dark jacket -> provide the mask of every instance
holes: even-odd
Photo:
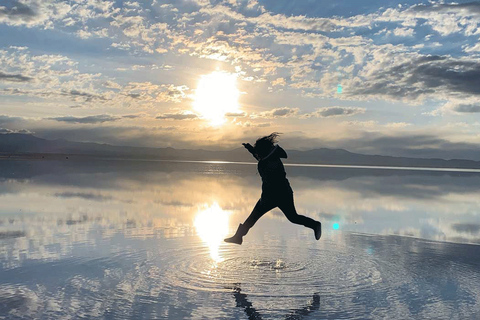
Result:
[[[281,197],[286,194],[290,194],[293,192],[286,176],[286,173],[282,162],[280,158],[287,158],[286,152],[280,146],[276,145],[269,155],[262,159],[258,159],[258,171],[262,179],[262,198],[268,199]]]

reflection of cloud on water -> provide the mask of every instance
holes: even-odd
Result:
[[[475,235],[479,234],[480,230],[480,224],[474,223],[457,223],[452,225],[452,229],[462,233],[466,233],[470,234]]]
[[[480,224],[477,223],[461,222],[460,221],[452,223],[451,220],[437,219],[425,219],[421,221],[418,226],[409,227],[396,229],[392,228],[384,229],[381,234],[388,235],[398,235],[424,239],[428,239],[438,241],[443,241],[463,243],[467,243],[480,244]]]
[[[0,231],[0,240],[8,239],[12,239],[26,236],[26,233],[22,231]]]
[[[39,301],[39,298],[36,293],[25,286],[16,286],[7,284],[0,286],[0,315],[9,315],[13,317],[24,318],[27,316],[29,317],[33,317],[36,310],[40,307],[41,301]]]
[[[93,216],[71,214],[67,219],[58,218],[58,214],[26,216],[17,218],[14,225],[8,226],[2,226],[2,228],[12,228],[19,229],[23,231],[0,231],[3,235],[8,235],[8,239],[0,239],[0,262],[4,268],[16,268],[28,260],[47,261],[57,260],[70,256],[74,246],[79,245],[97,247],[99,243],[118,236],[130,238],[144,239],[151,238],[169,238],[182,237],[192,234],[192,227],[173,218],[141,218],[137,217],[133,225],[135,215],[116,212]]]
[[[140,241],[134,238],[123,239],[118,236],[102,244],[98,250],[89,250],[89,257],[78,256],[79,244],[75,256],[54,262],[45,261],[3,271],[0,277],[3,283],[0,289],[0,312],[11,317],[56,319],[83,318],[140,319],[166,318],[179,319],[192,318],[207,319],[245,318],[245,307],[255,308],[265,319],[300,319],[303,314],[306,319],[351,319],[355,318],[404,319],[474,318],[480,302],[480,291],[477,284],[480,279],[479,248],[475,246],[427,242],[409,238],[390,236],[386,237],[344,234],[334,241],[328,239],[320,243],[308,243],[294,236],[276,246],[261,244],[243,251],[243,246],[231,252],[225,262],[230,268],[220,268],[215,276],[200,278],[199,272],[209,266],[207,249],[199,255],[196,237],[178,238],[169,240],[150,238]],[[252,263],[252,256],[271,262],[278,256],[286,257],[280,278],[270,265],[257,268],[245,268],[245,263]],[[234,296],[231,290],[222,289],[224,285],[242,277],[242,296]]]
[[[108,263],[102,264],[95,260],[90,260],[78,265],[69,261],[65,263],[61,262],[55,265],[48,265],[50,273],[45,274],[47,279],[35,279],[36,286],[31,287],[21,284],[9,284],[0,286],[0,315],[5,315],[9,318],[75,319],[80,317],[90,319],[105,318],[110,319],[128,319],[157,318],[163,314],[176,314],[181,319],[188,317],[191,311],[172,306],[175,302],[175,298],[168,300],[161,283],[161,275],[158,271],[158,267],[135,261],[129,266],[108,267]],[[123,263],[119,260],[112,260],[110,264]],[[51,281],[56,285],[55,290],[51,290],[52,283],[47,282]],[[58,273],[52,281],[52,274]],[[40,266],[45,269],[45,264]]]
[[[466,216],[463,218],[455,215],[455,220],[439,219],[431,219],[430,222],[434,227],[442,231],[445,235],[445,239],[448,241],[464,243],[473,243],[480,244],[480,225],[478,221],[472,222],[473,216]]]
[[[10,178],[0,181],[0,222],[0,232],[23,232],[27,237],[12,238],[0,245],[8,250],[0,255],[3,261],[10,254],[9,262],[12,267],[24,259],[56,259],[69,254],[74,243],[83,243],[93,245],[102,239],[111,238],[119,234],[125,237],[142,239],[151,238],[173,238],[193,234],[193,222],[198,210],[198,203],[217,203],[220,208],[230,211],[231,227],[243,221],[251,211],[260,194],[260,177],[256,175],[254,166],[216,165],[217,170],[205,176],[202,164],[168,164],[166,170],[163,163],[147,166],[148,171],[140,170],[143,165],[131,170],[132,165],[119,169],[108,167],[84,166],[82,171],[77,174],[75,166],[58,174],[53,171],[23,179]],[[440,240],[472,242],[478,242],[479,235],[473,229],[460,225],[478,223],[480,180],[478,176],[417,173],[413,174],[397,173],[379,174],[376,170],[371,176],[365,169],[360,176],[353,170],[317,170],[311,169],[300,174],[292,167],[286,168],[295,193],[296,206],[299,213],[330,223],[339,222],[341,230],[383,234],[402,234]],[[268,214],[258,222],[266,225],[274,221],[289,229],[307,231],[290,226],[282,213],[275,209],[274,214]],[[30,172],[34,172],[36,164],[30,164]],[[280,231],[272,229],[276,235]]]
[[[98,194],[92,193],[72,192],[63,192],[59,193],[55,193],[55,197],[66,198],[82,198],[87,200],[100,201],[112,200],[114,198],[111,196],[105,196]]]
[[[366,233],[393,234],[401,234],[438,240],[460,239],[451,228],[430,226],[424,222],[430,219],[437,219],[450,223],[454,223],[469,216],[475,220],[478,215],[480,204],[477,191],[461,186],[455,186],[452,191],[448,189],[453,183],[445,180],[455,180],[450,176],[428,177],[427,185],[409,189],[412,185],[407,179],[419,180],[419,177],[402,177],[389,176],[385,177],[373,177],[351,178],[347,181],[327,181],[319,184],[317,180],[305,178],[298,180],[291,179],[294,186],[297,206],[307,215],[316,215],[321,218],[323,212],[341,214],[344,224],[345,230],[359,231]],[[369,183],[363,183],[358,179],[367,179]],[[461,182],[470,178],[460,177]],[[433,180],[437,179],[437,185],[433,186]],[[436,196],[432,195],[431,190],[435,190]],[[406,190],[402,195],[400,191],[404,189]],[[447,184],[446,190],[443,182]],[[418,186],[418,181],[413,185]]]
[[[418,238],[427,239],[439,241],[443,241],[447,240],[446,234],[439,229],[429,224],[422,224],[419,228],[412,227],[397,229],[389,228],[391,229],[385,229],[383,232],[384,235],[398,235],[411,237]]]
[[[480,265],[479,254],[480,247],[469,245],[440,242],[432,242],[409,238],[393,236],[379,236],[365,237],[361,235],[351,235],[345,237],[347,244],[356,248],[367,248],[368,253],[378,264],[382,271],[384,289],[376,288],[374,297],[378,306],[384,304],[383,299],[395,304],[395,312],[389,312],[385,318],[439,319],[468,318],[478,316],[478,305],[480,301],[480,287],[476,284],[480,279],[479,269]],[[363,301],[367,302],[369,298],[368,292],[356,292],[357,297],[364,297]]]
[[[361,319],[366,313],[379,318],[434,318],[440,314],[469,318],[480,304],[478,262],[473,258],[479,254],[473,246],[422,242],[410,238],[350,235],[347,231],[358,231],[373,234],[400,234],[437,240],[479,242],[480,232],[478,191],[480,184],[467,176],[437,175],[365,175],[350,175],[337,180],[331,170],[329,176],[289,175],[295,194],[296,205],[299,213],[319,218],[328,225],[338,221],[343,232],[326,232],[321,241],[315,242],[311,230],[290,225],[283,215],[268,214],[252,229],[242,247],[224,247],[218,254],[218,246],[223,240],[222,231],[234,226],[249,214],[260,194],[260,179],[252,165],[240,174],[232,174],[228,171],[208,175],[192,170],[149,171],[91,172],[64,172],[60,177],[53,174],[34,176],[28,180],[7,179],[0,182],[0,233],[18,232],[19,237],[8,236],[0,240],[0,260],[1,266],[0,307],[14,315],[37,317],[66,318],[75,316],[117,318],[121,317],[182,318],[203,317],[207,311],[221,318],[231,317],[232,293],[216,292],[229,269],[231,278],[243,277],[242,291],[259,310],[266,310],[275,303],[279,310],[294,308],[302,304],[287,295],[302,292],[311,298],[311,284],[324,289],[319,318],[351,318],[348,309]],[[285,294],[285,301],[261,295],[276,290]],[[193,224],[196,216],[203,216],[205,228]],[[211,257],[225,259],[213,271]],[[202,203],[215,204],[208,207],[198,207]],[[230,216],[230,223],[220,220]]]

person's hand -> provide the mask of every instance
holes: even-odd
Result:
[[[253,147],[248,143],[242,143],[242,144],[246,149],[250,151],[251,150],[253,150]]]

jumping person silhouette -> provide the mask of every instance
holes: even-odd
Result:
[[[282,211],[290,222],[304,226],[313,229],[317,240],[321,238],[321,223],[310,218],[297,214],[294,204],[293,191],[286,176],[286,173],[282,162],[280,158],[288,158],[286,153],[280,146],[275,145],[279,134],[275,132],[267,136],[257,139],[253,147],[248,143],[243,143],[243,145],[258,161],[258,171],[262,179],[262,192],[261,196],[250,215],[243,224],[240,224],[234,236],[223,240],[226,242],[242,245],[243,238],[254,224],[267,212],[277,207]]]

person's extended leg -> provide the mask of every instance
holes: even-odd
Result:
[[[234,236],[224,239],[225,242],[240,244],[241,245],[243,241],[242,237],[248,233],[248,231],[258,220],[261,217],[267,212],[277,206],[272,203],[266,202],[265,200],[259,199],[257,203],[249,216],[242,225],[240,224]]]
[[[283,200],[280,202],[278,207],[280,208],[290,222],[301,225],[313,229],[315,233],[315,238],[318,240],[321,236],[321,224],[320,222],[305,216],[299,215],[296,211],[293,198],[293,194],[281,198]]]

